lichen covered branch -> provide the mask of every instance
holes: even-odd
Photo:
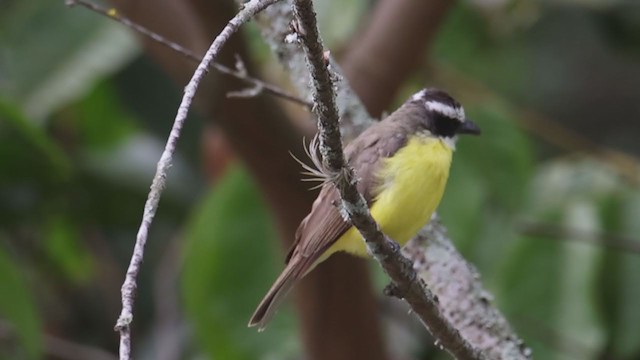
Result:
[[[363,236],[369,250],[393,281],[396,287],[395,294],[405,299],[441,344],[458,359],[484,359],[482,353],[471,346],[447,320],[438,308],[438,300],[424,285],[413,269],[413,264],[401,254],[400,246],[382,233],[370,213],[364,198],[357,191],[354,171],[345,162],[339,128],[339,116],[335,101],[335,94],[331,75],[328,69],[328,61],[325,60],[323,46],[318,33],[315,14],[311,0],[294,0],[293,5],[297,33],[302,43],[306,56],[308,68],[313,80],[312,96],[314,103],[314,111],[318,119],[320,149],[326,168],[333,172],[334,184],[341,195],[343,206],[351,221]]]

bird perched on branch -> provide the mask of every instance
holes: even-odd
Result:
[[[345,148],[345,156],[350,166],[354,168],[358,178],[357,189],[364,196],[373,217],[387,236],[403,245],[414,236],[429,220],[439,204],[445,189],[456,141],[459,134],[480,135],[479,127],[467,118],[461,105],[443,90],[425,89],[414,95],[392,114],[365,130]],[[339,193],[323,173],[314,138],[308,152],[316,168],[304,165],[311,175],[320,180],[322,189],[313,204],[311,211],[302,221],[295,234],[295,241],[286,257],[286,266],[257,308],[248,325],[263,329],[272,317],[285,296],[295,284],[317,265],[336,252],[343,251],[360,256],[367,256],[366,245],[358,230],[349,223],[342,214]]]

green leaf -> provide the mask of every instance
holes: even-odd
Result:
[[[59,213],[53,213],[49,218],[45,226],[45,238],[44,245],[49,256],[52,260],[59,268],[66,278],[77,283],[83,283],[92,278],[93,274],[93,260],[90,253],[83,245],[77,232],[79,226],[72,221],[69,217]]]
[[[138,53],[135,40],[130,32],[123,26],[80,7],[70,8],[64,5],[64,1],[13,0],[4,5],[0,23],[0,88],[0,92],[13,96],[11,100],[19,102],[30,119],[41,120],[53,111],[84,94],[99,79],[116,71]]]
[[[52,194],[55,190],[69,181],[73,174],[72,163],[60,147],[39,128],[26,119],[20,112],[0,99],[0,163],[2,167],[0,174],[0,217],[5,224],[20,222],[30,219],[37,215],[43,200]]]
[[[25,285],[25,280],[20,271],[19,265],[10,259],[4,248],[0,247],[0,295],[0,317],[8,322],[8,326],[16,333],[20,347],[10,355],[6,353],[7,357],[14,359],[26,358],[31,359],[39,359],[42,349],[42,341],[40,333],[41,324],[39,316],[31,294]],[[0,350],[0,357],[5,355],[4,350]]]
[[[245,171],[240,169],[232,169],[210,194],[206,196],[200,209],[195,213],[186,235],[187,244],[183,278],[186,313],[193,324],[196,337],[201,345],[212,358],[227,359],[257,359],[270,353],[278,355],[274,358],[284,358],[283,353],[292,352],[293,323],[289,313],[281,310],[266,330],[258,333],[255,328],[247,328],[247,323],[253,311],[282,267],[274,262],[274,248],[277,243],[270,219],[258,192]]]
[[[101,82],[79,102],[73,114],[74,125],[78,130],[81,139],[85,146],[89,151],[94,150],[110,150],[128,136],[136,132],[137,128],[135,119],[125,109],[113,87],[112,82]]]
[[[36,126],[16,108],[0,98],[0,161],[3,165],[3,171],[0,177],[0,184],[5,177],[22,180],[26,172],[32,174],[33,178],[63,180],[70,176],[72,166],[70,161],[60,147],[45,134],[40,128]]]
[[[640,353],[640,343],[637,336],[640,332],[640,308],[637,303],[640,298],[640,283],[637,276],[640,272],[640,256],[636,253],[627,253],[619,251],[608,251],[605,262],[602,267],[602,276],[601,280],[603,289],[601,295],[603,302],[603,307],[609,327],[609,341],[611,350],[617,358],[637,358]],[[623,192],[615,205],[615,210],[609,209],[611,214],[606,214],[616,216],[609,224],[607,232],[632,235],[637,244],[640,245],[637,236],[640,232],[640,224],[637,220],[637,216],[640,212],[640,194],[636,191]]]

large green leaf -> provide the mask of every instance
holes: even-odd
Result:
[[[19,265],[10,259],[4,248],[0,247],[0,295],[0,318],[7,321],[7,325],[17,336],[18,343],[19,347],[10,353],[6,353],[0,345],[0,358],[23,359],[21,358],[35,359],[39,358],[42,348],[42,341],[40,331],[40,319],[33,298],[25,284],[25,280],[21,273]],[[4,239],[0,235],[0,243],[5,243]]]
[[[280,266],[273,261],[276,241],[270,218],[257,191],[246,172],[240,169],[232,169],[204,200],[200,209],[195,213],[186,235],[187,245],[183,278],[186,312],[194,327],[196,337],[201,345],[212,358],[229,360],[240,359],[256,359],[271,354],[278,358],[284,358],[284,353],[292,351],[294,333],[292,319],[286,310],[280,312],[264,332],[259,333],[253,328],[247,328],[247,323],[255,307],[274,279]]]

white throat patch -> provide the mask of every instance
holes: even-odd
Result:
[[[441,141],[452,150],[455,151],[456,148],[457,136],[452,136],[454,137],[441,137],[440,140]]]
[[[441,141],[441,142],[452,150],[455,151],[456,148],[457,136],[447,137],[437,137],[433,135],[430,131],[426,130],[423,130],[416,133],[416,136],[423,141],[431,141],[436,140]]]
[[[461,107],[456,108],[446,104],[436,101],[426,101],[425,106],[430,110],[441,114],[447,117],[459,120],[461,122],[465,122],[465,113],[463,108]]]

